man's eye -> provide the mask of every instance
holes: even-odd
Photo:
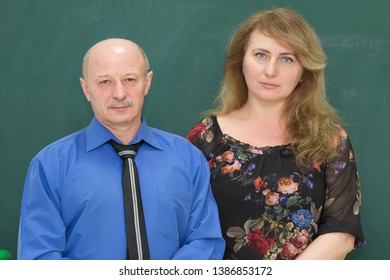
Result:
[[[102,80],[104,81],[100,81],[99,84],[106,85],[110,83],[110,81],[108,80]]]

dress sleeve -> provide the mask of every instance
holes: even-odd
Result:
[[[326,164],[326,194],[324,208],[321,216],[318,235],[333,232],[344,232],[349,233],[355,236],[355,248],[359,247],[365,244],[363,232],[360,217],[361,196],[360,183],[355,158],[350,140],[345,131],[342,131],[338,140],[337,155],[331,161]]]
[[[194,126],[189,132],[187,136],[187,140],[188,140],[196,147],[201,150],[207,160],[210,158],[210,153],[213,151],[220,140],[220,134],[218,130],[218,126],[216,122],[216,118],[213,116],[205,118]]]

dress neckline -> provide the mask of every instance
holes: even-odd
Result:
[[[291,143],[281,144],[282,145],[266,146],[255,146],[251,144],[244,142],[233,137],[228,134],[222,132],[217,119],[217,116],[213,115],[212,118],[213,122],[215,123],[217,132],[221,135],[221,138],[236,145],[238,145],[251,149],[259,151],[266,151],[290,148],[291,147]]]

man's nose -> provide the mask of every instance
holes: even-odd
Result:
[[[114,91],[112,95],[113,95],[113,98],[120,100],[124,99],[126,95],[126,90],[122,83],[118,82],[117,82],[115,86]]]

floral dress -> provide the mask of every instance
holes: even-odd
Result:
[[[340,136],[338,146],[338,156],[323,166],[314,162],[312,168],[302,171],[297,168],[290,145],[267,147],[256,147],[241,142],[222,132],[214,115],[204,119],[189,132],[187,138],[204,153],[210,166],[212,191],[218,206],[222,231],[227,246],[224,259],[294,259],[319,235],[332,232],[348,232],[356,237],[355,248],[365,244],[359,214],[361,199],[359,180],[351,144],[346,134]]]

